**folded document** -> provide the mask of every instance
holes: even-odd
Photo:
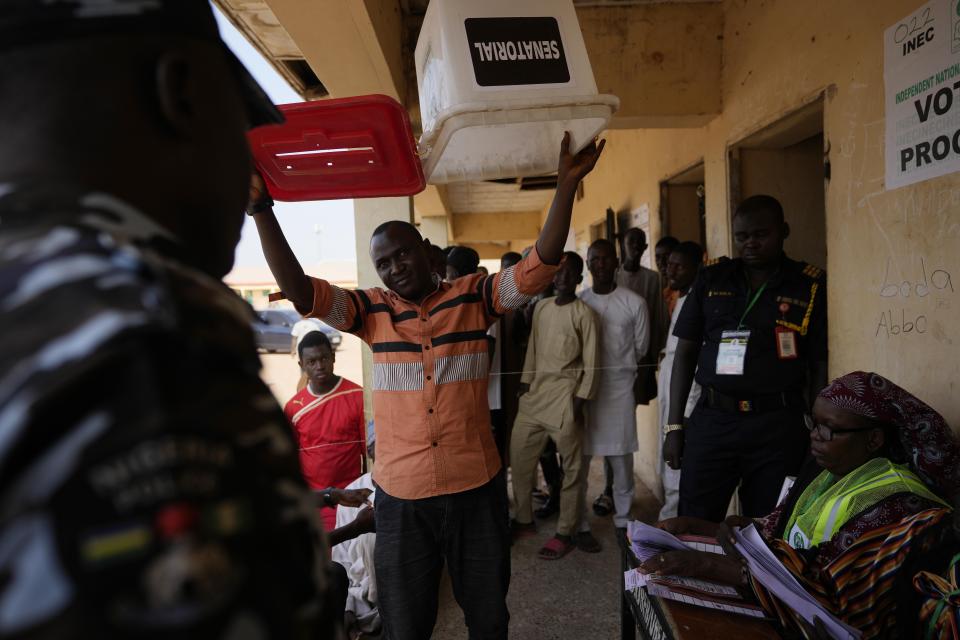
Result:
[[[860,631],[844,623],[827,610],[809,593],[800,584],[776,557],[756,530],[754,525],[733,532],[736,540],[735,547],[746,560],[751,575],[790,609],[809,624],[815,626],[814,618],[819,618],[832,638],[843,640],[858,640],[862,636]]]

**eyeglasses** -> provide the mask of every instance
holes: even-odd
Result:
[[[826,441],[832,441],[835,434],[841,434],[871,431],[877,427],[855,428],[850,429],[834,428],[820,423],[816,423],[811,419],[808,418],[805,422],[806,426],[809,431],[816,431],[821,440]]]

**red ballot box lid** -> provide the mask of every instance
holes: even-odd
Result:
[[[408,115],[400,103],[384,94],[279,105],[287,121],[283,124],[255,128],[248,135],[255,162],[272,197],[282,201],[300,201],[413,195],[425,189],[425,180]]]

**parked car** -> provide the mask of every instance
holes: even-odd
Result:
[[[293,310],[279,309],[255,310],[257,318],[252,324],[258,348],[271,353],[290,353],[295,344],[293,339],[294,327],[300,323],[307,323],[312,324],[319,330],[323,331],[331,343],[334,350],[338,349],[342,341],[342,336],[340,332],[319,320],[311,318],[305,319]],[[301,326],[297,328],[297,333],[304,332],[307,327]]]

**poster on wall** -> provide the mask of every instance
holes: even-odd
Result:
[[[885,187],[890,190],[954,172],[960,170],[960,0],[931,0],[887,29],[884,34],[884,64],[886,140],[885,167]]]

